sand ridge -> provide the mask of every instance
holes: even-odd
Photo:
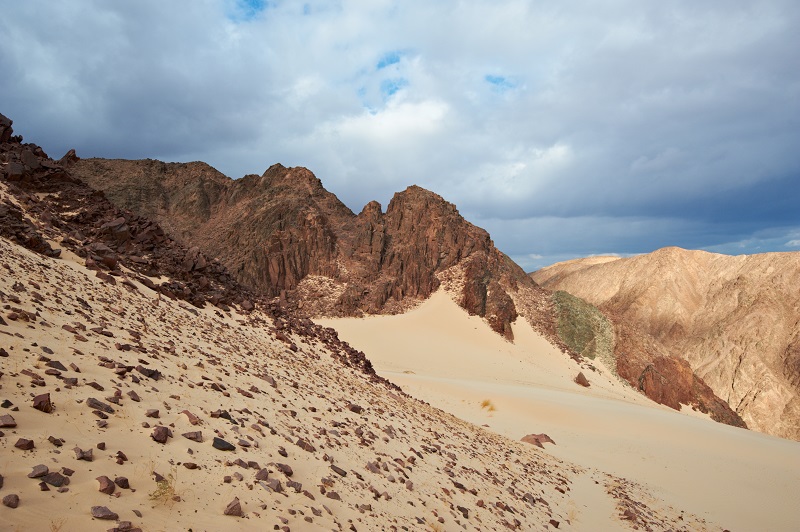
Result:
[[[466,420],[516,440],[527,434],[544,432],[557,442],[545,445],[546,452],[599,474],[609,474],[645,485],[661,502],[696,514],[731,530],[791,530],[800,527],[800,519],[792,509],[794,494],[800,490],[800,444],[716,423],[701,415],[679,413],[647,399],[604,368],[600,361],[577,363],[543,340],[523,319],[514,323],[515,344],[509,343],[492,332],[481,319],[469,315],[452,302],[452,296],[440,290],[416,310],[404,315],[324,320],[323,324],[336,328],[342,338],[367,354],[378,372],[401,386],[405,391]],[[582,370],[592,384],[588,389],[577,385],[572,379]],[[596,504],[584,510],[587,516],[599,510]],[[575,485],[585,489],[585,478],[580,476]]]

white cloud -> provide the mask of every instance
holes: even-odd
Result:
[[[205,160],[233,177],[261,171],[275,162],[309,167],[355,211],[373,197],[385,203],[394,192],[413,182],[431,188],[479,219],[504,219],[531,242],[544,234],[532,226],[542,223],[553,233],[546,256],[593,250],[644,248],[649,241],[701,246],[740,241],[771,225],[799,225],[791,208],[772,200],[795,196],[800,187],[786,176],[800,176],[800,69],[795,68],[800,41],[800,3],[793,0],[664,3],[620,0],[611,3],[510,0],[461,2],[318,0],[301,3],[277,0],[243,17],[240,0],[106,2],[25,0],[6,4],[0,23],[1,112],[13,118],[18,131],[56,156],[75,146],[80,155]],[[722,211],[735,194],[773,203],[778,214],[740,208],[737,223],[708,220],[704,213]],[[496,223],[495,242],[523,257],[540,248],[518,246],[519,237]],[[599,219],[622,222],[601,224],[610,234],[580,225]],[[758,196],[759,187],[784,182],[767,196]],[[655,219],[644,232],[629,220]],[[594,235],[592,240],[572,238],[580,232]]]

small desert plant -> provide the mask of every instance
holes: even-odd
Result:
[[[180,499],[175,488],[177,473],[173,468],[173,471],[157,482],[157,487],[153,492],[149,494],[149,499],[159,504],[170,506]]]
[[[65,523],[66,519],[65,517],[60,517],[51,520],[49,526],[51,532],[60,532]]]
[[[488,399],[484,399],[481,403],[481,407],[482,409],[486,409],[490,413],[495,411],[496,409],[493,403]]]

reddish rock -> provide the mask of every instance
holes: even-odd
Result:
[[[116,477],[114,480],[114,484],[115,484],[122,489],[130,489],[129,481],[127,477]]]
[[[166,443],[168,438],[172,436],[171,431],[167,427],[161,426],[156,426],[151,434],[151,438],[155,441],[162,444]]]
[[[69,484],[70,482],[69,478],[57,472],[51,472],[42,477],[42,481],[46,482],[46,483],[55,487],[61,487]]]
[[[157,409],[149,409],[145,411],[145,416],[151,418],[159,418],[159,410]]]
[[[224,511],[224,515],[228,515],[232,516],[243,517],[244,514],[239,500],[240,499],[236,498],[229,503],[226,507]]]
[[[15,447],[21,450],[31,450],[36,446],[32,440],[21,438],[15,443]]]
[[[289,465],[281,463],[277,463],[275,464],[274,464],[276,469],[288,477],[292,477],[293,475],[293,470]]]
[[[183,433],[182,436],[190,440],[197,442],[201,442],[203,441],[202,436],[202,432],[200,431],[195,431],[191,432]]]
[[[32,469],[31,473],[28,474],[28,478],[38,478],[43,477],[49,473],[49,468],[45,465],[37,465]]]
[[[543,443],[549,443],[556,444],[547,434],[541,433],[543,434],[530,434],[523,437],[521,441],[535,445],[541,448],[544,448]]]
[[[35,396],[33,400],[33,408],[46,413],[51,413],[54,409],[54,407],[50,400],[50,393],[46,393]]]
[[[11,415],[8,414],[0,416],[0,428],[13,428],[17,426],[17,423]]]
[[[110,495],[115,491],[115,484],[111,480],[111,479],[106,476],[100,476],[95,479],[99,482],[98,491]]]
[[[212,444],[213,447],[219,450],[228,451],[233,451],[236,449],[234,445],[218,437],[214,437]]]
[[[316,450],[317,449],[306,440],[301,438],[299,438],[296,443],[297,446],[304,450],[308,452],[315,452]]]
[[[118,520],[119,518],[118,514],[112,511],[104,506],[92,506],[91,511],[92,517],[103,520]]]
[[[87,450],[83,450],[76,446],[73,450],[76,456],[76,460],[82,460],[92,462],[93,460],[93,451],[91,448]]]
[[[197,425],[201,422],[199,418],[195,415],[187,410],[183,410],[181,413],[186,415],[191,425]]]
[[[2,500],[3,505],[9,508],[15,509],[18,507],[20,500],[19,496],[16,494],[10,494],[5,496]]]
[[[582,372],[579,372],[577,376],[575,377],[574,381],[578,384],[584,387],[589,387],[590,383]]]

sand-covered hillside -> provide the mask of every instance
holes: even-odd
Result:
[[[701,378],[744,419],[749,428],[787,438],[800,439],[800,295],[797,289],[800,279],[800,253],[794,252],[731,256],[671,247],[640,256],[602,262],[591,259],[582,259],[554,265],[532,274],[533,279],[548,289],[566,291],[598,307],[615,321],[635,327],[638,336],[649,338],[672,357],[686,360]]]

